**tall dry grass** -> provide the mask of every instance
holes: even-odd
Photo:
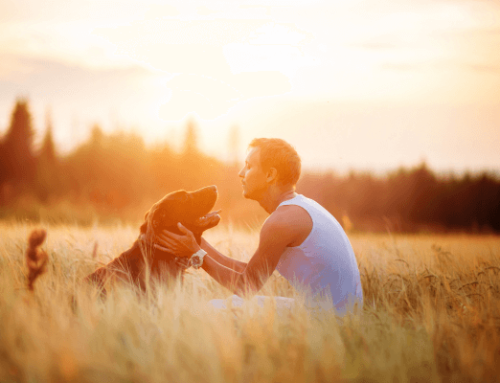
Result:
[[[47,239],[43,247],[49,257],[47,272],[36,281],[33,293],[26,288],[28,273],[25,257],[28,236],[33,227],[23,224],[0,224],[0,382],[86,381],[94,382],[293,382],[358,381],[362,382],[499,381],[500,361],[500,241],[499,237],[450,236],[350,235],[361,270],[365,302],[362,315],[339,320],[329,313],[309,313],[299,303],[289,312],[277,313],[272,302],[261,309],[253,300],[240,308],[217,312],[206,305],[210,299],[228,297],[230,293],[218,285],[202,271],[191,271],[185,276],[183,285],[159,286],[140,296],[131,286],[114,286],[104,301],[97,292],[79,283],[83,277],[127,248],[138,234],[137,228],[125,226],[84,228],[65,226],[47,226]],[[224,253],[243,260],[249,259],[257,245],[257,232],[247,233],[221,228],[207,233],[206,238]],[[283,278],[274,274],[260,294],[300,298]]]

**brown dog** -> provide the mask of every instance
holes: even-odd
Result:
[[[121,280],[132,282],[144,290],[146,286],[146,275],[163,280],[180,277],[189,264],[189,260],[185,258],[178,258],[163,251],[155,245],[155,238],[161,231],[166,230],[180,234],[177,223],[181,223],[192,232],[199,243],[203,232],[217,225],[221,219],[217,212],[208,214],[213,207],[217,199],[217,186],[209,186],[193,192],[188,192],[183,190],[170,193],[152,206],[145,216],[145,221],[140,228],[140,235],[131,247],[105,266],[99,268],[84,279],[93,282],[105,293],[104,284],[110,278],[114,277]]]

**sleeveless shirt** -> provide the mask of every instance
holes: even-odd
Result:
[[[309,235],[299,246],[287,247],[283,253],[277,266],[279,273],[289,281],[297,290],[305,293],[306,299],[306,304],[314,305],[318,298],[331,298],[337,314],[344,315],[357,301],[362,307],[363,297],[359,271],[353,249],[345,232],[337,220],[324,208],[318,202],[299,194],[295,197],[283,202],[278,206],[293,205],[300,206],[308,213],[312,221],[312,229]]]

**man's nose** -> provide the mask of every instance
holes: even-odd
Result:
[[[244,176],[244,169],[246,168],[242,168],[239,173],[238,176],[243,178]]]

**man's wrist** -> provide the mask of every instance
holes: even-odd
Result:
[[[201,248],[193,254],[191,255],[190,260],[191,266],[196,269],[197,269],[202,266],[204,259],[204,258],[207,254],[207,252]]]

